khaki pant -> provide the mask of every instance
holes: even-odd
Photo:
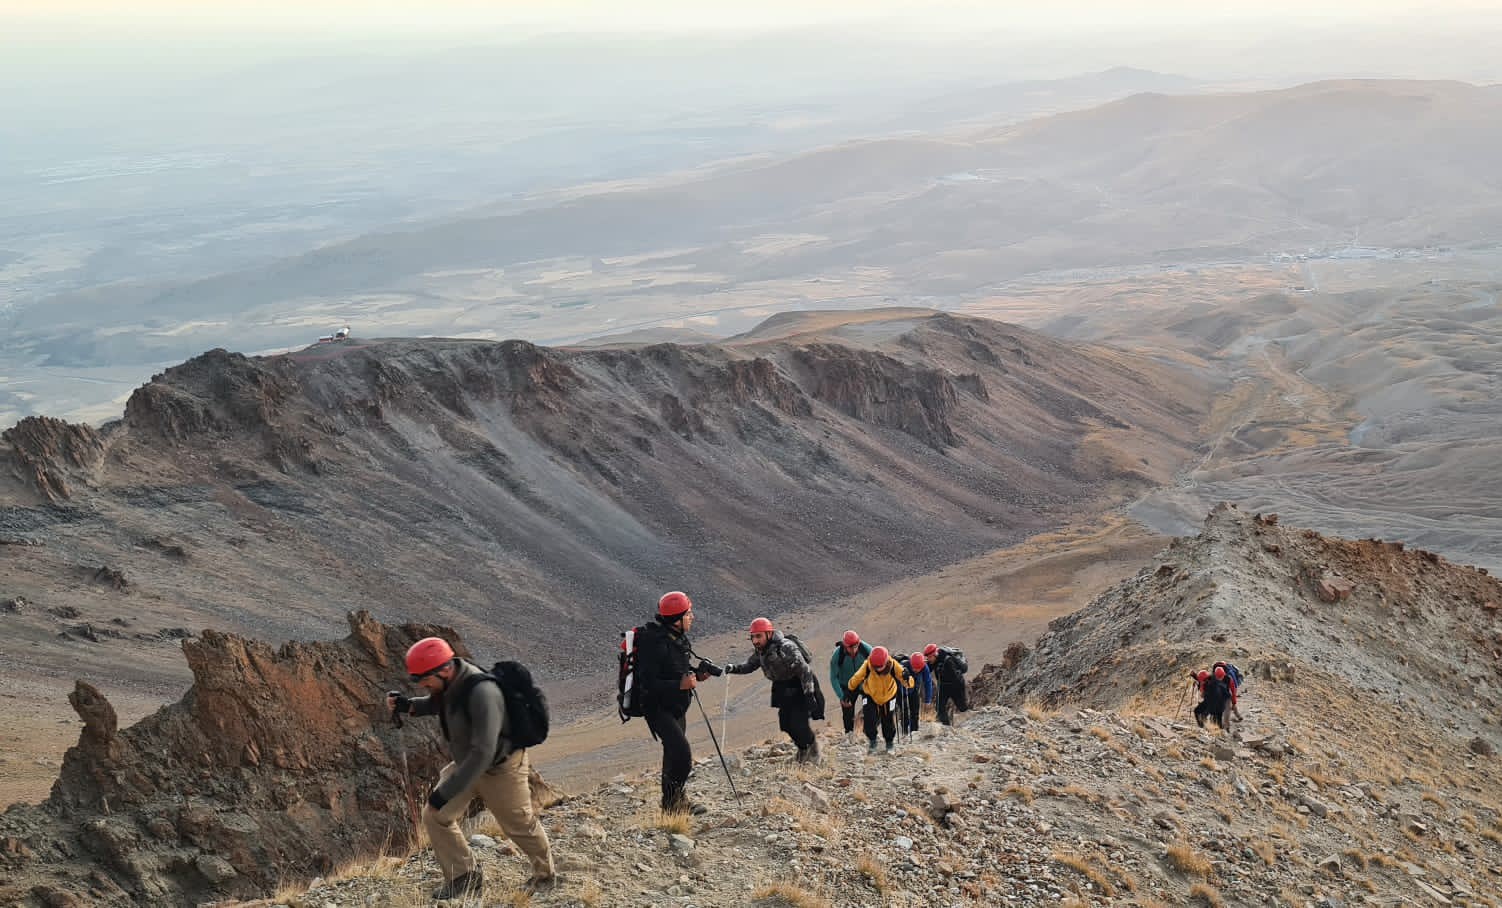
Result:
[[[548,836],[532,810],[529,783],[529,763],[526,749],[515,751],[501,764],[484,773],[471,788],[461,792],[437,811],[427,804],[422,811],[421,820],[433,849],[435,858],[446,879],[451,880],[476,868],[477,864],[467,840],[459,825],[474,798],[478,796],[497,821],[504,833],[529,858],[534,876],[553,876],[554,869]],[[440,773],[440,785],[453,771],[456,765],[449,763]]]

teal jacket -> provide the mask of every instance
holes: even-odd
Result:
[[[829,673],[832,689],[838,692],[842,698],[849,698],[848,682],[867,659],[873,648],[869,643],[863,641],[859,644],[857,654],[852,656],[846,654],[842,643],[837,643],[830,660]]]

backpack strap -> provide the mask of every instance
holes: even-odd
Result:
[[[484,681],[491,681],[500,686],[499,679],[488,673],[481,673],[465,679],[452,693],[453,701],[459,709],[467,709],[469,695],[478,684]],[[450,740],[450,734],[446,719],[446,708],[441,708],[438,712],[440,723],[445,741]]]

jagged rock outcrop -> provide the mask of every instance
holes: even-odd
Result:
[[[74,898],[81,904],[192,904],[210,897],[259,894],[284,879],[313,876],[351,857],[412,843],[415,811],[446,758],[435,723],[414,721],[398,732],[384,713],[384,690],[404,687],[403,653],[419,637],[437,634],[455,640],[452,630],[431,626],[386,627],[362,612],[349,615],[350,635],[338,642],[288,643],[279,648],[211,630],[182,644],[195,680],[184,698],[126,729],[118,729],[114,709],[95,687],[81,680],[69,700],[86,724],[77,745],[68,752],[50,798],[40,806],[17,805],[0,816],[0,840],[26,843],[24,848],[0,849],[0,862],[14,881],[0,884],[0,902],[19,905],[36,886]]]
[[[1425,718],[1491,734],[1483,719],[1502,705],[1502,629],[1487,604],[1502,600],[1502,583],[1482,569],[1449,563],[1433,553],[1375,539],[1346,540],[1280,524],[1275,515],[1259,516],[1222,503],[1210,513],[1199,536],[1176,539],[1153,564],[1079,611],[1054,620],[1033,651],[1008,673],[996,697],[1001,703],[1085,703],[1103,708],[1122,708],[1157,690],[1180,688],[1191,669],[1229,658],[1254,678],[1297,680],[1325,691],[1331,701],[1368,695],[1421,712]],[[1342,595],[1327,594],[1333,577]]]
[[[71,498],[70,478],[91,473],[102,463],[105,451],[104,444],[98,432],[89,426],[75,424],[45,416],[35,416],[26,418],[0,434],[0,440],[9,445],[12,464],[21,478],[52,502]]]

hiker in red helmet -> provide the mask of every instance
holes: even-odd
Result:
[[[421,812],[421,821],[446,882],[433,896],[436,901],[478,895],[483,887],[482,872],[459,825],[476,797],[480,798],[502,829],[531,863],[532,875],[524,885],[528,893],[552,888],[557,880],[548,836],[532,809],[529,780],[530,770],[527,748],[512,749],[506,737],[508,725],[504,696],[496,683],[478,683],[491,679],[482,669],[456,656],[451,646],[439,637],[421,639],[407,651],[405,661],[411,682],[426,691],[428,695],[410,698],[397,693],[388,694],[387,705],[392,714],[438,715],[442,721],[452,761],[441,770],[438,781]]]
[[[1215,677],[1226,680],[1230,693],[1230,704],[1231,712],[1238,721],[1244,719],[1239,711],[1239,690],[1242,686],[1242,678],[1239,670],[1232,664],[1225,662],[1216,662],[1212,667]]]
[[[965,713],[969,708],[965,674],[968,670],[968,664],[962,651],[957,648],[930,643],[923,649],[923,654],[937,684],[936,712],[940,722],[946,725],[954,725],[954,709]]]
[[[688,635],[694,620],[693,604],[685,592],[671,591],[659,598],[655,619],[642,626],[637,642],[637,673],[645,692],[644,717],[653,738],[661,742],[663,753],[660,808],[667,813],[705,813],[706,809],[689,801],[686,795],[686,784],[692,768],[693,758],[686,732],[686,714],[692,702],[694,689],[710,675],[703,668],[695,669],[692,664],[693,651]]]
[[[911,688],[914,682],[903,670],[900,664],[891,657],[886,647],[878,646],[873,648],[868,658],[851,678],[847,685],[848,690],[861,692],[866,698],[863,711],[863,721],[868,742],[868,756],[877,753],[877,729],[879,725],[886,744],[886,753],[893,754],[896,731],[894,712],[895,702],[903,688]]]
[[[907,655],[897,655],[897,660],[914,681],[914,685],[901,695],[906,698],[901,717],[904,723],[898,732],[910,735],[918,731],[922,704],[934,703],[936,690],[932,672],[922,651]]]
[[[831,655],[829,670],[831,689],[840,693],[842,721],[845,735],[844,743],[848,745],[854,741],[854,723],[856,703],[859,695],[849,690],[848,682],[858,668],[865,662],[871,651],[871,645],[862,641],[858,633],[853,630],[847,630]]]
[[[1194,714],[1197,725],[1203,728],[1207,719],[1212,721],[1223,731],[1229,726],[1229,713],[1231,705],[1231,690],[1224,668],[1214,671],[1202,670],[1190,673],[1200,698],[1194,709]]]
[[[777,630],[769,619],[759,616],[748,628],[753,651],[747,661],[725,665],[725,671],[734,674],[746,674],[760,668],[765,676],[772,681],[771,705],[778,709],[779,726],[792,740],[798,748],[797,761],[801,763],[818,762],[820,754],[816,737],[810,725],[810,719],[820,720],[824,719],[824,702],[815,674],[809,665],[809,658],[800,641]]]

